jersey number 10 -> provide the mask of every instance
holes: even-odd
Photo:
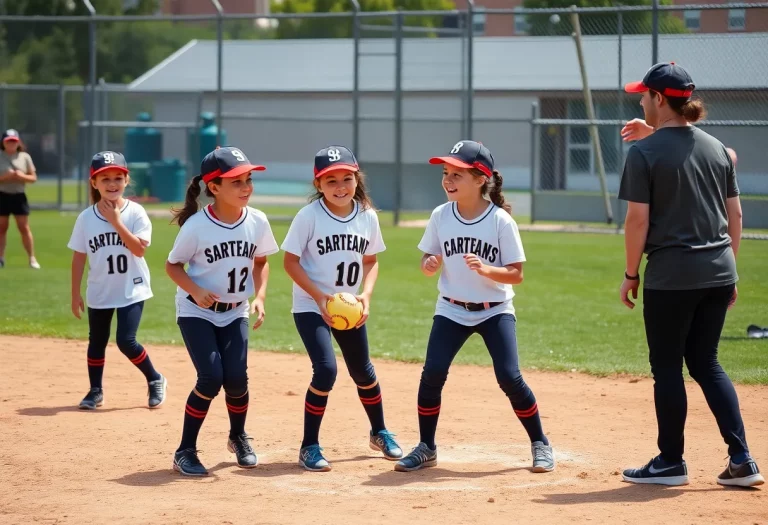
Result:
[[[245,267],[240,270],[241,279],[237,291],[240,292],[245,292],[246,288],[246,281],[248,277],[248,269],[249,268]],[[229,284],[228,293],[232,294],[236,292],[235,288],[236,274],[236,270],[234,267],[228,274],[229,280]]]
[[[356,262],[350,263],[347,268],[347,272],[346,282],[347,286],[352,287],[356,285],[358,281],[360,270],[360,265]],[[344,286],[344,269],[345,263],[343,262],[337,266],[337,280],[335,284],[337,286]]]
[[[127,257],[124,253],[116,256],[116,265],[117,273],[124,274],[127,272]],[[107,259],[108,264],[109,268],[108,270],[108,274],[111,275],[115,273],[115,259],[113,255],[110,255]]]

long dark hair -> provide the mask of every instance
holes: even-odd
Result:
[[[512,215],[511,205],[506,202],[502,189],[503,189],[503,178],[498,170],[493,170],[491,178],[487,177],[481,170],[472,167],[469,171],[475,177],[481,177],[485,180],[485,184],[482,186],[481,193],[482,197],[487,195],[492,203],[501,208],[509,214]]]
[[[354,173],[357,184],[353,199],[358,202],[359,205],[362,210],[371,209],[375,209],[372,201],[369,195],[365,182],[365,175],[363,171],[359,170]],[[322,198],[324,196],[315,185],[316,192],[309,198],[309,202],[313,202]]]
[[[702,100],[698,98],[672,97],[664,97],[666,98],[671,109],[677,114],[684,117],[687,122],[691,123],[695,123],[705,118],[707,114],[707,110]],[[655,94],[656,92],[652,90]]]
[[[199,197],[201,193],[200,183],[202,180],[202,175],[197,175],[191,181],[186,192],[184,205],[181,209],[172,208],[173,218],[171,224],[176,223],[181,227],[189,218],[199,211]],[[215,198],[213,194],[206,183],[205,188],[205,195],[210,198]],[[217,177],[208,182],[216,184],[222,184],[221,177]]]

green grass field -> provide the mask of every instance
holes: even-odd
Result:
[[[577,370],[601,375],[617,373],[647,374],[649,370],[640,307],[630,312],[617,299],[623,267],[623,240],[621,236],[522,232],[528,260],[525,271],[526,281],[516,288],[519,343],[522,367],[556,370]],[[9,233],[6,268],[0,271],[0,291],[4,305],[0,314],[0,333],[87,339],[87,320],[75,320],[70,311],[69,281],[71,253],[66,247],[76,213],[36,212],[30,217],[42,271],[29,270],[18,234],[13,225]],[[427,279],[418,272],[419,252],[416,247],[423,230],[385,226],[392,223],[382,216],[383,234],[388,250],[380,256],[381,270],[369,323],[370,342],[374,356],[417,362],[423,359],[436,296],[436,278]],[[740,294],[738,305],[729,313],[721,345],[721,359],[727,371],[738,382],[768,384],[768,341],[746,339],[746,325],[753,323],[768,326],[768,242],[744,240],[739,260]],[[162,267],[178,230],[165,219],[155,219],[153,243],[147,254],[155,297],[148,301],[139,335],[142,342],[182,344],[174,316],[174,286]],[[267,299],[267,321],[263,328],[251,336],[251,347],[277,351],[304,352],[290,314],[291,283],[282,269],[281,254],[271,257],[272,272]],[[491,362],[480,339],[474,336],[458,356],[457,362],[487,365]],[[279,243],[283,239],[289,223],[277,220],[272,226]]]

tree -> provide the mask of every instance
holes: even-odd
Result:
[[[277,31],[278,38],[351,38],[353,31],[351,16],[347,18],[303,18],[281,19]],[[272,0],[272,11],[278,13],[301,13],[349,12],[353,9],[351,0]],[[359,0],[363,12],[395,11],[399,8],[406,12],[416,10],[430,10],[441,11],[453,9],[456,5],[450,0]],[[404,16],[404,25],[432,28],[442,27],[443,16]],[[365,23],[370,25],[393,26],[395,22],[392,16],[365,18]],[[383,37],[392,36],[389,32],[362,32],[365,37]]]
[[[523,4],[524,8],[562,8],[564,12],[559,15],[559,20],[554,20],[551,14],[527,14],[526,18],[529,24],[529,35],[569,35],[574,31],[567,10],[573,5],[580,7],[612,7],[618,4],[628,6],[651,6],[651,0],[624,0],[617,2],[610,0],[524,0]],[[581,30],[584,35],[616,34],[618,29],[618,17],[616,13],[596,13],[585,14],[579,14]],[[622,33],[627,34],[648,34],[652,32],[652,14],[650,9],[646,11],[623,12],[622,17]],[[659,33],[683,33],[687,32],[682,20],[676,17],[667,11],[659,11]],[[670,5],[672,0],[661,0],[661,4]]]

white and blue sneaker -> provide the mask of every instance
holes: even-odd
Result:
[[[326,472],[331,470],[331,466],[322,454],[322,449],[317,443],[300,449],[299,460],[299,465],[306,470],[316,472]]]
[[[382,452],[385,458],[389,460],[396,460],[403,457],[403,451],[393,437],[396,435],[386,430],[382,430],[374,434],[371,430],[369,442],[370,449]]]
[[[533,461],[532,470],[535,473],[543,473],[555,471],[555,463],[554,450],[550,445],[546,445],[540,441],[536,441],[531,444],[531,448]]]
[[[425,443],[420,442],[409,454],[397,462],[394,467],[395,471],[404,472],[409,472],[421,469],[427,467],[433,467],[437,465],[437,458],[436,449],[434,450],[430,449]]]
[[[655,484],[671,486],[688,485],[688,478],[687,467],[685,461],[678,463],[668,463],[660,455],[651,460],[648,464],[641,468],[624,470],[623,475],[623,480],[631,483],[648,484]]]

